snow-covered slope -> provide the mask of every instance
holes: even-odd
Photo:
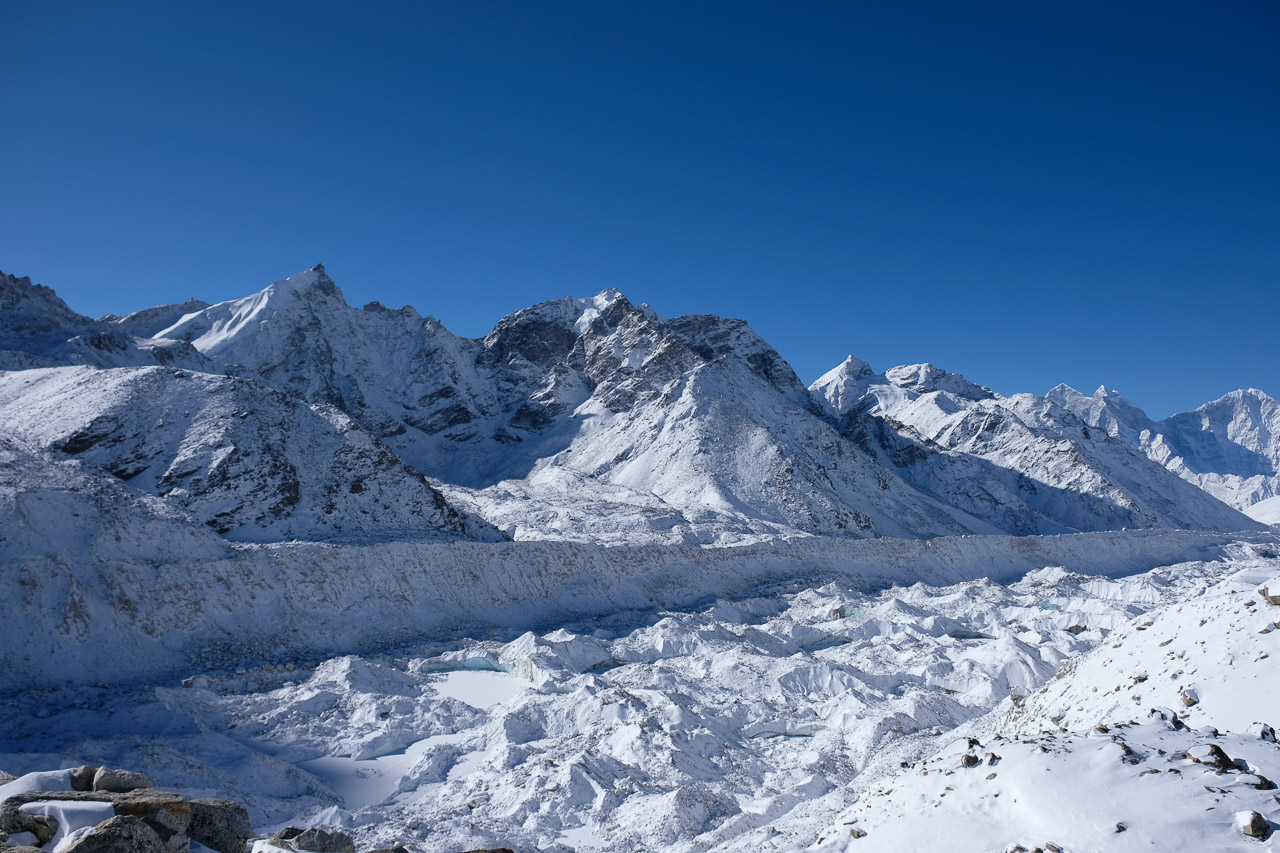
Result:
[[[811,386],[816,401],[850,441],[882,457],[913,485],[1005,530],[1034,533],[1131,527],[1173,526],[1206,529],[1238,529],[1249,526],[1249,520],[1154,464],[1137,450],[1093,427],[1050,400],[1025,393],[1006,398],[970,381],[927,364],[895,367],[878,376],[868,365],[851,357]]]
[[[0,373],[0,429],[7,435],[110,474],[139,492],[164,498],[207,527],[239,541],[322,540],[340,538],[501,538],[494,529],[451,506],[424,478],[333,408],[312,406],[247,380],[157,367],[98,370],[79,366]],[[69,533],[79,526],[75,518],[62,518]]]
[[[1280,495],[1259,501],[1248,508],[1245,512],[1252,518],[1265,524],[1275,525],[1280,524]]]
[[[107,315],[99,318],[99,322],[110,324],[131,336],[143,338],[154,338],[158,333],[171,326],[187,315],[209,307],[209,303],[192,298],[183,303],[158,306],[141,310],[123,316],[117,315]]]
[[[1133,616],[1114,625],[1088,653],[1061,660],[1053,677],[1038,691],[1009,699],[994,712],[956,730],[941,749],[911,750],[900,768],[887,765],[864,775],[843,798],[855,803],[817,833],[823,841],[803,848],[818,851],[928,849],[934,837],[948,838],[947,850],[980,852],[1011,849],[1112,850],[1273,850],[1280,809],[1273,780],[1280,777],[1280,754],[1274,734],[1280,691],[1275,665],[1280,608],[1258,595],[1258,586],[1276,573],[1276,561],[1255,556],[1225,565],[1187,565],[1113,585],[1060,573],[1032,576],[1013,588],[1038,588],[1044,600],[1072,610],[1096,595],[1129,604]],[[1243,831],[1256,811],[1263,836],[1251,837]],[[1097,623],[1080,617],[1081,638],[1089,637]]]
[[[1096,426],[1142,450],[1150,458],[1232,506],[1244,511],[1255,503],[1280,495],[1280,402],[1258,389],[1236,390],[1191,412],[1180,413],[1158,422],[1150,420],[1141,409],[1119,395],[1102,387],[1090,398],[1063,384],[1049,392],[1049,398],[1084,418],[1091,425]]]

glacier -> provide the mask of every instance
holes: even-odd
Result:
[[[484,338],[461,338],[412,308],[351,307],[321,264],[243,298],[215,304],[196,300],[88,319],[31,279],[0,274],[0,687],[0,772],[40,774],[89,763],[142,770],[168,791],[242,801],[262,839],[287,825],[335,828],[369,849],[399,843],[422,853],[493,847],[543,851],[923,849],[941,836],[952,850],[1269,849],[1280,808],[1267,786],[1280,772],[1269,727],[1280,683],[1269,660],[1280,629],[1277,403],[1250,388],[1157,423],[1114,390],[1005,395],[929,363],[877,369],[852,355],[809,387],[745,321],[707,315],[667,318],[614,290],[539,304],[505,317]],[[1210,743],[1235,762],[1205,768]]]

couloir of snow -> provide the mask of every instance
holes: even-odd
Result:
[[[1152,421],[1141,409],[1114,391],[1101,387],[1091,398],[1063,384],[1050,391],[1049,398],[1083,417],[1086,421],[1142,450],[1148,457],[1230,505],[1247,512],[1251,505],[1280,495],[1280,402],[1255,388],[1234,391],[1191,412],[1180,413],[1158,422]]]
[[[683,610],[625,611],[517,635],[447,639],[315,662],[288,659],[205,673],[129,693],[85,686],[25,690],[0,710],[9,750],[0,764],[13,772],[89,763],[133,766],[181,793],[242,799],[262,834],[286,823],[343,827],[368,848],[400,839],[431,853],[491,846],[550,851],[885,849],[988,851],[1053,842],[1065,849],[1272,849],[1239,833],[1236,812],[1255,810],[1275,821],[1280,805],[1253,777],[1280,778],[1280,754],[1253,723],[1274,722],[1280,685],[1273,673],[1280,609],[1257,596],[1257,586],[1280,573],[1274,539],[1222,547],[1216,559],[1164,565],[1134,574],[1049,566],[997,581],[981,578],[948,585],[871,583],[855,574],[781,581]],[[1207,743],[1215,743],[1242,766],[1221,776],[1185,757]],[[1170,708],[1179,711],[1191,731],[1173,729]],[[1190,690],[1198,700],[1190,709],[1180,699]],[[960,766],[969,751],[980,766]]]

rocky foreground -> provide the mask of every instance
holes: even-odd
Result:
[[[247,810],[239,803],[218,799],[188,799],[171,792],[158,790],[144,773],[85,765],[71,770],[35,772],[17,778],[0,770],[0,851],[7,853],[204,853],[244,853],[248,847],[254,853],[356,853],[355,841],[347,834],[334,829],[286,827],[265,840],[256,840]],[[409,853],[401,844],[366,851],[366,853]],[[513,853],[503,847],[475,853]]]

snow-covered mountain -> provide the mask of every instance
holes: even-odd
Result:
[[[135,334],[135,328],[106,320],[94,320],[74,312],[48,287],[32,283],[29,277],[20,278],[0,272],[0,370],[17,370],[31,367],[76,364],[106,367],[162,364],[201,370],[219,370],[189,345],[173,340],[156,340],[144,334]]]
[[[1179,413],[1161,421],[1152,421],[1140,408],[1113,390],[1101,387],[1090,397],[1062,384],[1050,391],[1047,398],[1083,418],[1088,423],[1142,450],[1148,457],[1230,505],[1244,511],[1261,501],[1280,496],[1280,402],[1258,389],[1236,390],[1191,412]]]
[[[236,378],[156,367],[99,369],[79,366],[0,373],[0,428],[4,434],[112,475],[142,493],[164,498],[216,532],[240,541],[327,540],[352,537],[394,539],[435,537],[499,539],[498,531],[450,505],[427,481],[338,410],[306,403],[258,384]]]
[[[811,386],[816,402],[849,440],[884,459],[912,484],[1006,531],[1030,534],[1082,530],[1164,526],[1219,529],[1239,524],[1238,514],[1204,492],[1159,470],[1140,452],[1047,399],[1028,394],[1003,397],[958,375],[927,364],[900,366],[877,375],[868,364],[851,357]]]
[[[1055,442],[1055,431],[1073,428],[1040,413],[1022,413],[1040,431],[993,471],[989,462],[1005,452],[999,448],[973,449],[900,476],[898,461],[847,439],[881,423],[878,412],[836,411],[830,401],[810,397],[786,362],[744,323],[708,315],[666,319],[614,292],[541,304],[506,317],[482,340],[461,339],[412,309],[352,308],[319,265],[251,296],[194,311],[155,335],[185,341],[232,372],[251,373],[292,394],[340,407],[417,469],[445,483],[448,494],[519,538],[568,538],[590,541],[728,542],[791,531],[827,535],[932,535],[955,532],[1041,532],[1160,526],[1233,529],[1249,523],[1161,473],[1142,458],[1100,435],[1087,472]],[[995,395],[930,366],[895,369],[880,391],[917,399],[936,392],[978,403]],[[993,403],[972,417],[1001,416],[1005,404]],[[823,407],[837,419],[817,417]]]
[[[212,306],[184,317],[159,336],[184,340],[231,371],[251,373],[306,400],[339,406],[420,471],[455,487],[447,492],[519,538],[548,536],[600,541],[712,542],[796,532],[843,535],[934,535],[967,531],[998,531],[914,489],[844,441],[814,413],[804,387],[783,359],[743,322],[704,315],[667,320],[611,290],[590,299],[561,299],[506,316],[483,340],[461,339],[412,309],[351,308],[321,267],[274,284],[252,297]]]
[[[0,344],[13,368],[184,366],[188,377],[161,370],[98,379],[71,372],[10,377],[8,422],[41,447],[79,446],[73,435],[97,435],[84,459],[125,477],[147,472],[135,485],[177,501],[217,529],[238,537],[412,536],[415,527],[469,537],[481,528],[454,524],[427,506],[478,516],[516,539],[550,538],[605,543],[732,543],[799,534],[926,537],[959,533],[1040,533],[1144,527],[1232,530],[1256,526],[1118,440],[1044,399],[1023,394],[1008,399],[929,364],[893,368],[882,375],[852,358],[807,390],[783,359],[744,322],[704,314],[667,320],[615,291],[543,303],[505,317],[483,339],[460,338],[412,308],[351,307],[321,265],[246,297],[210,306],[198,300],[93,320],[74,313],[51,290],[6,277]],[[386,498],[387,511],[373,512],[375,498],[341,484],[382,482],[377,471],[405,482],[410,494]],[[282,500],[311,478],[306,507],[284,511]],[[253,500],[211,491],[254,481]],[[228,478],[229,463],[243,459],[245,475]],[[279,417],[244,421],[245,412],[269,412]],[[404,476],[402,463],[433,482]],[[352,450],[355,432],[366,449]]]

